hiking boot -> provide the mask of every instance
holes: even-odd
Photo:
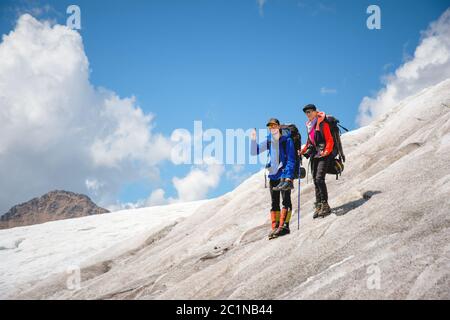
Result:
[[[272,237],[271,239],[279,237],[290,233],[289,224],[289,222],[286,222],[287,217],[289,212],[287,208],[283,208],[280,214],[280,217],[279,226],[272,235]]]
[[[290,234],[290,231],[289,226],[286,222],[283,226],[277,228],[273,234],[272,237],[272,239],[289,234]]]
[[[331,209],[327,201],[322,201],[321,206],[321,210],[320,208],[319,215],[320,217],[324,217],[330,214],[331,213]]]
[[[271,211],[271,227],[272,229],[268,236],[269,238],[269,240],[273,238],[273,235],[279,226],[280,211]]]
[[[285,182],[284,179],[281,179],[278,185],[274,187],[273,188],[274,191],[280,191],[282,186],[283,186]]]
[[[277,186],[272,189],[275,191],[285,191],[294,189],[293,182],[290,180],[285,180],[283,179]]]
[[[315,210],[313,215],[313,219],[315,219],[319,217],[319,214],[321,210],[321,203],[317,201],[314,204],[314,208]]]
[[[271,231],[268,236],[269,240],[270,240],[276,237],[275,234],[277,232],[278,228],[278,224],[277,223],[276,229],[271,230]]]
[[[281,186],[279,190],[284,191],[286,191],[294,189],[293,181],[291,180],[286,180],[282,186]]]
[[[274,238],[275,238],[274,234],[275,234],[279,227],[279,223],[278,222],[275,224],[275,228],[271,230],[271,231],[268,236],[269,240],[273,239]]]

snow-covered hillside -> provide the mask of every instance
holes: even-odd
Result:
[[[370,125],[344,135],[343,142],[347,157],[345,172],[339,180],[328,177],[330,200],[334,213],[325,219],[312,220],[313,184],[302,181],[300,230],[296,230],[297,214],[293,214],[292,234],[272,241],[266,240],[269,229],[269,190],[264,188],[263,173],[257,173],[231,192],[203,204],[186,209],[187,217],[176,224],[167,223],[162,231],[144,227],[144,214],[131,223],[127,221],[133,214],[118,213],[116,223],[105,232],[98,227],[90,230],[95,217],[50,223],[31,227],[0,231],[0,244],[12,249],[1,250],[1,296],[10,298],[161,299],[221,298],[226,299],[286,299],[335,298],[340,299],[391,298],[395,299],[450,298],[450,79],[402,101],[381,118]],[[55,271],[63,271],[66,265],[88,260],[91,254],[88,248],[96,244],[97,258],[83,264],[81,290],[71,291],[66,288],[67,274]],[[25,251],[27,243],[40,238],[45,251]],[[64,251],[71,250],[70,241],[74,247],[87,247],[63,261]],[[158,211],[172,212],[169,208],[161,207]],[[107,249],[114,238],[113,250]],[[47,279],[36,282],[38,275]],[[57,226],[65,226],[65,231],[58,230]],[[108,219],[110,214],[97,218]],[[51,255],[48,261],[44,255]]]
[[[201,205],[208,201],[197,201],[195,202],[126,210],[105,214],[45,223],[38,225],[8,229],[0,231],[0,298],[4,298],[9,296],[32,283],[43,281],[53,274],[64,272],[71,272],[77,267],[81,268],[106,261],[127,252],[134,250],[150,239],[148,235],[154,235],[178,222],[190,215]]]

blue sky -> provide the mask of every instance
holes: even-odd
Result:
[[[82,34],[86,54],[90,63],[92,84],[113,90],[122,97],[135,96],[141,109],[156,115],[155,130],[169,136],[175,128],[184,128],[193,131],[193,120],[202,120],[204,128],[240,128],[263,127],[268,117],[275,116],[285,122],[294,122],[303,129],[304,116],[299,108],[307,103],[313,103],[339,118],[344,126],[350,129],[357,128],[356,118],[362,97],[375,95],[382,86],[381,76],[393,71],[412,55],[420,39],[420,32],[441,15],[450,3],[444,0],[424,1],[391,0],[385,1],[346,1],[267,0],[261,11],[256,0],[141,1],[10,1],[0,0],[0,33],[5,34],[14,28],[16,13],[37,8],[46,8],[39,18],[52,19],[64,25],[67,17],[65,11],[68,5],[76,4],[81,8]],[[123,185],[119,201],[132,202],[147,196],[156,187],[145,179]],[[175,192],[171,182],[172,177],[185,175],[191,168],[187,165],[176,166],[168,162],[161,166],[162,186],[171,197]],[[372,3],[381,7],[382,30],[368,30],[366,26],[366,9]],[[220,195],[234,188],[235,181],[223,178],[219,186],[209,192],[208,197]],[[244,173],[256,172],[260,166],[246,166]],[[326,94],[321,88],[331,89]]]

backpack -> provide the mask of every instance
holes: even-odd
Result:
[[[330,115],[326,115],[325,120],[329,125],[331,134],[333,138],[334,142],[333,152],[336,156],[334,160],[333,165],[330,165],[327,171],[328,174],[336,175],[336,181],[339,174],[340,176],[344,169],[345,156],[342,145],[340,137],[341,133],[340,127],[347,132],[350,131],[339,124],[339,120],[334,117],[335,116]]]
[[[328,166],[327,173],[327,174],[331,174],[336,175],[336,180],[338,180],[338,176],[341,175],[344,169],[344,165],[341,159],[340,158],[336,158],[333,160],[333,164]]]
[[[294,146],[295,152],[295,158],[294,175],[294,179],[298,179],[300,174],[300,178],[304,178],[306,174],[306,172],[304,168],[300,169],[301,157],[300,155],[299,157],[299,150],[301,150],[301,135],[298,129],[295,124],[283,124],[279,127],[281,127],[282,135],[289,136],[292,138]]]

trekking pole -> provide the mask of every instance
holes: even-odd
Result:
[[[299,169],[298,186],[298,229],[299,231],[300,214],[300,189],[301,183],[300,185],[301,175],[301,161],[300,161],[299,165]]]

